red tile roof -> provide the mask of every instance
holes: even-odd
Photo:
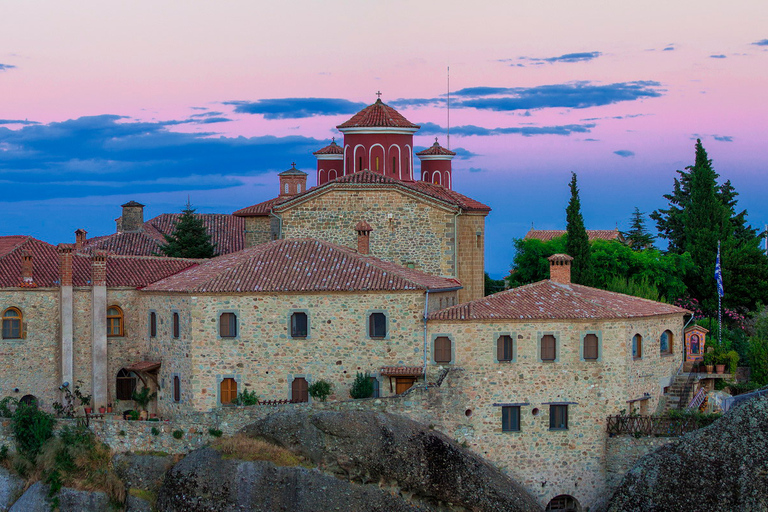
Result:
[[[566,230],[540,230],[532,229],[525,235],[524,239],[537,239],[543,241],[548,241],[566,234]],[[589,241],[599,240],[622,240],[622,237],[617,228],[613,230],[587,230],[586,229]]]
[[[433,145],[426,149],[416,153],[417,156],[430,156],[434,155],[455,156],[456,153],[440,146],[440,145],[436,139]]]
[[[21,275],[22,263],[22,256],[25,251],[29,251],[33,258],[32,263],[33,267],[32,280],[33,285],[45,287],[52,286],[58,279],[58,256],[56,248],[52,245],[29,236],[2,236],[0,240],[0,288],[21,287],[23,282]]]
[[[285,239],[267,243],[206,261],[197,266],[146,287],[146,291],[215,293],[224,292],[379,291],[455,289],[461,285],[454,279],[437,277],[381,260],[369,255],[362,255],[348,248],[312,239]]]
[[[156,361],[140,361],[126,368],[127,370],[148,372],[160,368],[162,362]]]
[[[439,320],[518,320],[583,319],[617,319],[688,313],[684,309],[667,304],[575,284],[560,284],[549,280],[545,280],[491,295],[478,300],[462,304],[431,313],[428,319]]]
[[[265,216],[268,216],[272,210],[273,206],[279,204],[292,197],[293,196],[288,196],[284,197],[278,197],[235,211],[232,215],[238,217]]]
[[[382,127],[405,128],[414,128],[418,130],[419,126],[412,123],[393,108],[385,104],[379,99],[375,103],[365,108],[343,123],[337,126],[338,129],[361,127]]]
[[[334,142],[336,141],[334,139],[329,145],[317,151],[313,152],[313,155],[334,154],[343,154],[343,148]]]
[[[423,367],[382,367],[379,373],[383,376],[419,376],[423,375]]]

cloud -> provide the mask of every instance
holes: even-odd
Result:
[[[589,61],[597,58],[603,54],[597,50],[592,52],[588,52],[570,53],[555,57],[543,58],[529,58],[525,57],[521,58],[534,62],[560,63],[559,62],[569,63]]]
[[[14,120],[0,119],[0,125],[15,124],[28,125],[41,124],[35,121],[21,120]]]
[[[470,167],[469,170],[470,173],[473,173],[486,172],[486,170],[481,168]]]
[[[316,165],[311,153],[324,145],[324,141],[299,136],[225,137],[212,132],[196,133],[173,132],[168,128],[188,121],[143,122],[116,115],[99,115],[46,124],[29,124],[15,130],[0,126],[0,182],[5,202],[65,197],[173,191],[177,190],[226,188],[239,185],[238,176],[248,176],[285,168],[294,160],[299,167],[311,169]],[[222,170],[229,176],[221,176]]]
[[[619,150],[612,152],[615,154],[619,156],[624,158],[631,157],[635,155],[635,153],[629,150]]]
[[[205,117],[222,116],[224,112],[213,111],[209,111],[211,112],[204,112],[190,115],[191,118],[201,117]],[[203,109],[200,107],[191,107],[194,109]]]
[[[714,54],[709,56],[710,58],[719,59],[723,59],[727,58],[726,55],[722,54]]]
[[[752,45],[763,46],[768,46],[768,39],[763,39],[759,41],[757,41],[752,43]]]
[[[4,71],[10,69],[16,68],[16,66],[14,65],[4,64],[0,63],[0,71]]]
[[[535,126],[512,127],[502,128],[485,128],[472,125],[457,126],[451,128],[451,134],[459,136],[489,136],[513,134],[519,134],[527,137],[538,135],[569,135],[573,133],[589,133],[591,129],[595,127],[595,124],[572,124],[568,125],[539,127]],[[445,134],[447,130],[442,126],[432,123],[423,123],[419,131],[419,135],[438,135]]]
[[[664,50],[661,51],[673,51],[677,49],[673,46],[668,46],[662,49]]]
[[[245,101],[228,101],[223,104],[235,106],[234,113],[256,114],[263,115],[265,119],[291,119],[344,114],[354,114],[366,106],[364,103],[354,102],[345,99],[327,98],[277,98],[275,99],[264,99],[251,102]]]
[[[725,136],[713,135],[713,137],[716,141],[727,142],[731,142],[733,141],[733,137],[731,136]]]
[[[454,104],[457,108],[471,108],[498,111],[506,111],[529,110],[547,108],[586,108],[661,96],[660,83],[653,81],[634,81],[602,85],[598,85],[587,82],[578,82],[550,85],[545,85],[527,88],[477,87],[461,89],[453,94],[458,98]]]

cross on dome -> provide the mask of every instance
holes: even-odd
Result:
[[[376,94],[378,99],[380,100],[381,94],[383,94],[379,91],[378,90]]]

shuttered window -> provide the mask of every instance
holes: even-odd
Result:
[[[500,362],[507,362],[513,360],[513,341],[511,336],[507,335],[503,335],[498,338],[497,343],[497,360]]]
[[[550,405],[550,430],[568,430],[568,405]]]
[[[173,338],[179,338],[180,336],[180,317],[178,312],[174,312],[172,316],[172,332]]]
[[[178,376],[174,376],[173,379],[173,398],[174,402],[180,402],[181,393],[180,388],[180,377]]]
[[[306,313],[302,312],[296,312],[291,315],[291,336],[295,338],[306,338],[308,334],[308,318]]]
[[[589,361],[593,361],[598,359],[598,339],[597,335],[593,334],[588,334],[584,336],[583,343],[583,358]]]
[[[9,308],[3,312],[2,321],[2,339],[22,339],[22,324],[23,324],[21,311],[16,308]]]
[[[150,312],[149,319],[149,323],[150,337],[154,337],[153,338],[157,336],[157,316],[155,312]]]
[[[222,405],[229,404],[237,397],[237,383],[234,378],[226,378],[221,381],[220,386],[220,401]]]
[[[452,359],[451,354],[451,340],[447,337],[441,336],[435,338],[434,343],[434,359],[435,363],[450,363]]]
[[[372,338],[382,338],[386,337],[387,327],[387,321],[385,313],[371,313],[369,317],[369,336]]]
[[[520,431],[520,406],[502,406],[502,432],[511,432]]]
[[[541,339],[541,361],[556,361],[556,338],[552,335],[544,335]]]
[[[634,359],[638,359],[642,357],[642,335],[637,334],[632,337],[632,355]]]
[[[233,313],[222,313],[220,317],[220,337],[237,337],[237,316]]]
[[[292,383],[291,390],[291,400],[294,402],[308,402],[308,384],[305,378],[301,377],[294,379]]]

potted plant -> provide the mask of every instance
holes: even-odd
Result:
[[[148,405],[151,400],[153,400],[157,395],[156,391],[151,393],[148,387],[144,387],[140,392],[134,391],[132,395],[132,399],[137,403],[141,410],[141,414],[140,415],[141,419],[146,419],[148,415],[147,408]]]
[[[725,366],[729,361],[727,354],[722,352],[716,354],[715,365],[716,372],[719,374],[725,373]]]
[[[73,392],[74,396],[78,399],[81,405],[84,409],[86,414],[90,414],[92,412],[92,408],[90,407],[92,395],[88,394],[86,395],[81,392],[80,388],[80,384],[82,384],[82,381],[78,381],[78,384],[74,388]]]
[[[714,367],[716,360],[716,355],[714,351],[709,351],[704,354],[703,358],[704,364],[706,368],[706,372],[710,374],[713,373]]]
[[[113,411],[112,403],[108,403],[107,406],[106,412],[108,413],[112,413]]]
[[[106,410],[105,406],[101,406],[97,409],[99,410],[99,414],[103,414],[102,415],[106,412]]]

